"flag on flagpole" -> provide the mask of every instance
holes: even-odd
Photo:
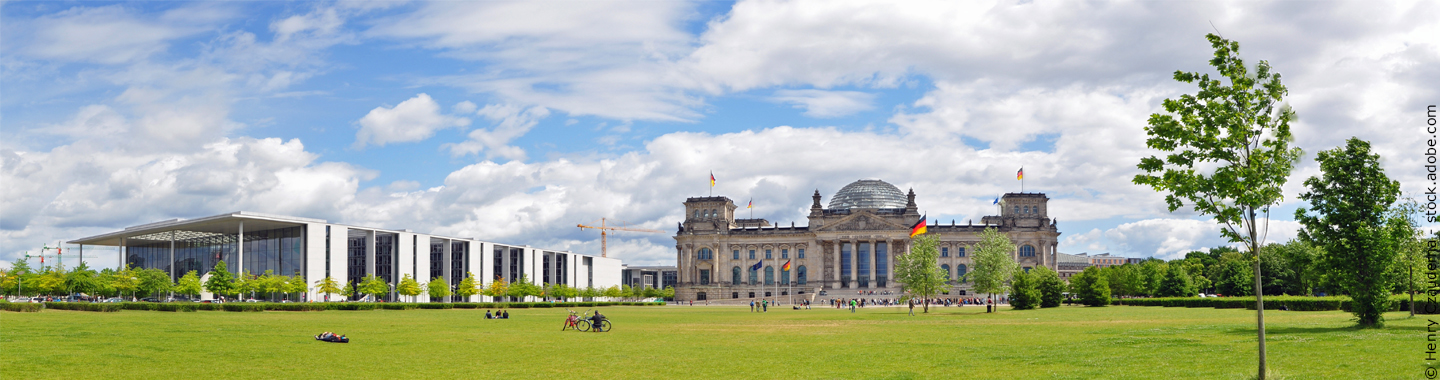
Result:
[[[1017,180],[1022,180],[1023,178],[1023,167],[1017,171]]]
[[[712,171],[710,174],[710,186],[713,188],[715,186],[716,182],[715,178]]]
[[[1000,202],[1000,198],[998,195],[992,203],[992,205],[998,205]]]
[[[762,266],[763,265],[763,261],[757,261],[757,263],[750,267],[750,271],[755,271],[759,270]]]
[[[753,199],[751,199],[747,204],[747,209],[752,208],[753,208]]]
[[[783,265],[781,270],[784,271],[789,271],[791,267],[791,263],[790,260],[786,260],[788,261]]]
[[[918,235],[923,234],[927,232],[927,228],[926,221],[927,216],[922,216],[912,227],[912,231],[910,237],[912,238]]]

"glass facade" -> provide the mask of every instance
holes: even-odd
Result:
[[[840,288],[849,288],[851,279],[852,267],[852,243],[842,243],[841,246],[840,259],[841,263]]]
[[[430,244],[430,273],[426,280],[432,280],[436,278],[443,278],[444,274],[444,240],[432,238]]]
[[[492,269],[493,276],[499,277],[500,276],[504,276],[504,257],[507,251],[506,247],[496,245],[494,249],[493,254],[493,271]],[[496,279],[492,278],[490,279],[486,279],[486,282],[491,282]]]
[[[858,288],[870,288],[870,275],[869,275],[871,266],[870,259],[870,243],[859,243],[857,253],[857,267],[858,271],[857,276],[859,280]]]
[[[367,258],[366,251],[366,237],[362,231],[358,237],[354,235],[359,231],[351,230],[351,234],[347,239],[347,274],[348,282],[356,286],[361,283],[366,275],[366,262]]]
[[[375,259],[376,263],[375,268],[376,276],[389,285],[398,283],[396,276],[398,261],[397,257],[398,249],[397,243],[398,235],[392,234],[376,234],[376,238]],[[387,295],[387,301],[392,301]]]
[[[188,231],[178,231],[173,234],[167,233],[158,233],[128,240],[125,249],[125,263],[133,268],[171,271],[171,246],[170,237],[174,235],[174,280],[193,270],[200,276],[209,273],[219,261],[227,261],[227,269],[235,274],[239,269],[233,264],[236,257],[238,232],[234,234],[204,233]],[[301,226],[249,232],[244,233],[244,269],[247,274],[262,274],[269,269],[273,274],[289,276],[304,275],[304,232]]]

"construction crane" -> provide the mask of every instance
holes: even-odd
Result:
[[[608,257],[607,252],[607,232],[612,230],[617,231],[647,232],[654,233],[665,233],[664,231],[618,226],[606,226],[606,218],[601,218],[599,221],[599,226],[595,226],[582,224],[577,224],[577,227],[584,229],[595,229],[600,230],[602,243],[602,257]],[[595,224],[593,221],[591,224]]]

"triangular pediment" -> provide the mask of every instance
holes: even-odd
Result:
[[[864,231],[887,230],[900,230],[907,229],[908,227],[888,221],[867,211],[860,211],[830,223],[826,223],[824,227],[817,229],[817,231]]]

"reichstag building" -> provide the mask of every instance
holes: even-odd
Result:
[[[807,226],[777,226],[764,219],[736,219],[737,205],[726,196],[688,198],[684,204],[687,217],[675,235],[679,276],[676,294],[678,300],[712,300],[745,299],[794,295],[798,298],[826,290],[830,297],[854,298],[859,293],[900,295],[900,285],[892,280],[894,257],[907,252],[911,228],[920,218],[913,189],[907,194],[883,180],[860,180],[844,186],[824,207],[819,191],[814,193]],[[1048,199],[1044,193],[1008,193],[1002,196],[1003,204],[1000,215],[984,216],[979,223],[930,224],[927,231],[940,237],[939,263],[952,281],[951,295],[965,295],[972,285],[959,281],[973,265],[967,252],[972,251],[985,227],[993,227],[1009,236],[1018,249],[1012,255],[1024,270],[1040,266],[1058,269],[1056,251],[1059,233],[1047,210]],[[792,264],[789,271],[781,269],[788,260]]]

